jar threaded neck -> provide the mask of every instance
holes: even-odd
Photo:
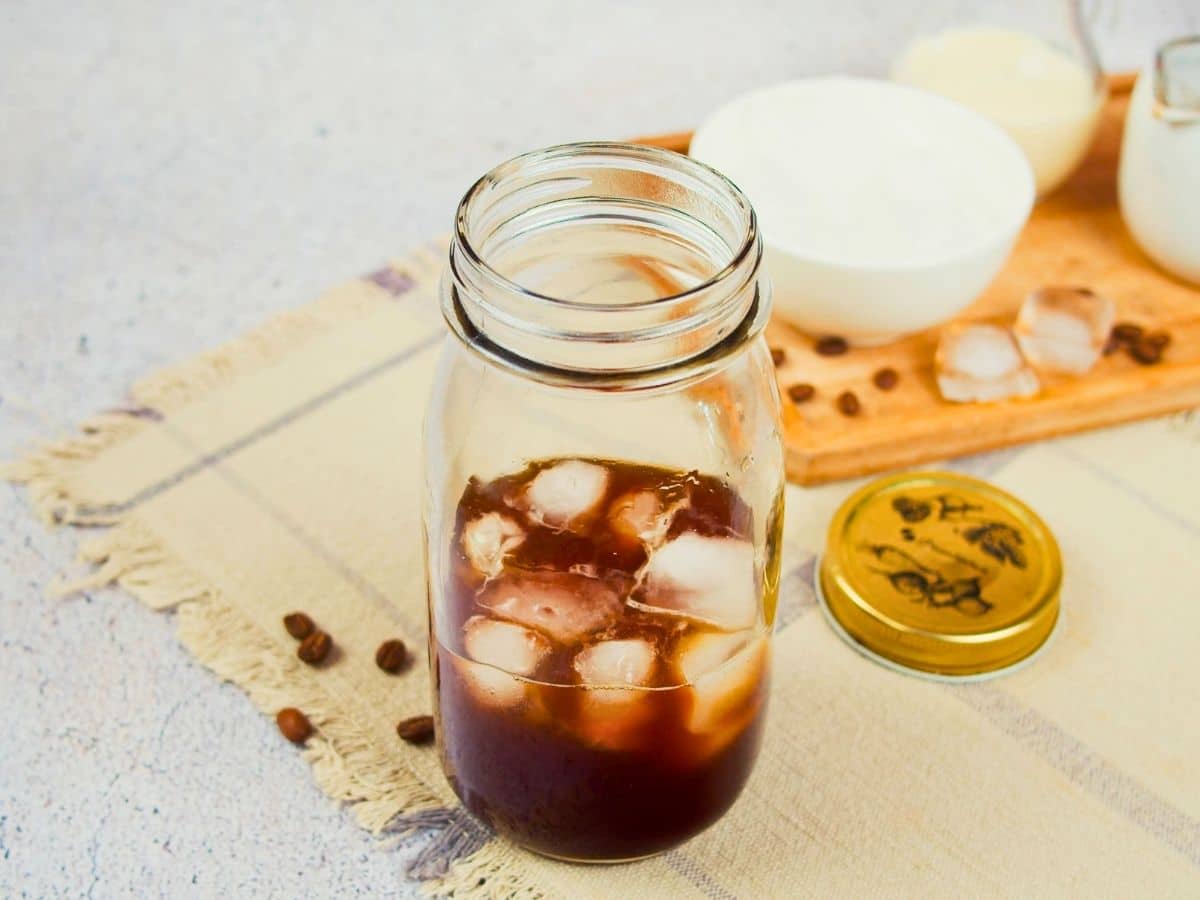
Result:
[[[667,380],[709,359],[724,356],[761,330],[769,308],[769,293],[759,276],[762,246],[753,209],[738,188],[714,170],[687,157],[659,149],[626,144],[586,143],[557,146],[515,158],[482,177],[467,193],[459,206],[443,293],[443,311],[455,335],[484,356],[553,380],[608,381],[643,380],[652,372]]]

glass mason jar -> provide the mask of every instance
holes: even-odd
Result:
[[[722,175],[684,156],[634,145],[592,143],[561,146],[517,157],[479,179],[460,203],[442,291],[443,312],[450,329],[426,412],[424,511],[433,681],[440,753],[445,773],[465,806],[500,832],[532,850],[568,860],[627,860],[653,855],[685,840],[718,819],[739,795],[759,748],[767,690],[769,642],[778,588],[783,476],[777,387],[762,332],[770,307],[754,211],[740,191]]]

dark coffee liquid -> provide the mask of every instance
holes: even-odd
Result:
[[[434,630],[433,657],[440,748],[447,777],[468,809],[519,844],[552,856],[580,860],[622,860],[650,855],[676,845],[709,826],[733,803],[748,777],[760,742],[766,694],[768,651],[758,586],[752,577],[751,511],[731,487],[709,476],[605,460],[546,460],[488,483],[472,480],[460,500],[450,554],[452,575]],[[689,582],[714,557],[736,572],[728,592]]]

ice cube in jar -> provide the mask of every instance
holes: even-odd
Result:
[[[542,636],[522,626],[477,615],[469,619],[463,626],[463,646],[469,659],[458,659],[460,673],[478,701],[491,706],[507,707],[519,704],[525,697],[525,683],[515,676],[527,676],[533,673],[551,649],[549,642]]]
[[[464,552],[476,571],[486,577],[494,577],[501,571],[505,557],[525,540],[525,531],[514,520],[495,512],[490,512],[472,521],[464,527],[461,542]]]
[[[584,685],[599,687],[616,687],[647,684],[653,672],[656,660],[655,648],[650,642],[640,639],[603,640],[587,647],[575,657],[574,667]]]
[[[754,636],[751,632],[729,633],[699,631],[685,636],[677,646],[675,663],[683,680],[690,685],[692,705],[687,725],[690,732],[707,737],[703,752],[711,753],[727,745],[758,712],[764,672],[767,661],[768,640],[765,635]]]
[[[608,510],[608,522],[613,533],[627,540],[641,542],[651,548],[659,546],[666,537],[677,511],[687,506],[689,498],[685,495],[671,499],[664,492],[648,490],[624,493],[611,503]]]
[[[573,664],[581,685],[588,688],[581,697],[574,724],[575,731],[590,745],[616,749],[627,749],[637,744],[641,729],[653,715],[654,709],[647,692],[641,688],[651,682],[658,664],[657,652],[653,644],[643,638],[599,641],[578,652]]]
[[[503,577],[489,583],[478,595],[477,604],[499,617],[543,633],[558,643],[573,644],[612,623],[621,614],[621,599],[614,587],[606,581],[578,573],[543,571]]]
[[[1034,291],[1027,296],[1020,309],[1014,329],[1021,350],[1028,361],[1039,370],[1079,375],[1088,372],[1100,358],[1115,320],[1115,306],[1111,300],[1084,287],[1048,286]]]
[[[527,486],[515,504],[524,510],[533,522],[557,529],[568,529],[579,525],[595,508],[603,498],[608,488],[609,472],[604,466],[578,459],[566,459],[540,471]]]
[[[463,641],[466,652],[472,659],[513,674],[530,675],[550,649],[548,642],[535,632],[516,624],[492,620],[482,616],[474,616],[465,623]]]
[[[688,619],[731,631],[753,627],[757,614],[757,600],[753,546],[749,542],[732,538],[703,536],[692,532],[686,532],[670,540],[654,553],[645,569],[642,591],[638,599],[630,602],[645,610]]]
[[[1025,362],[1012,335],[1007,329],[988,324],[960,324],[951,326],[943,332],[936,352],[936,369],[938,388],[945,399],[954,402],[991,402],[1036,394],[1040,387],[1038,378]]]

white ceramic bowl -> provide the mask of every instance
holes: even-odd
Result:
[[[1003,266],[1035,200],[1033,171],[1019,146],[1001,129],[978,113],[942,97],[888,81],[835,77],[787,82],[738,98],[712,115],[694,135],[691,155],[725,173],[746,192],[759,215],[777,313],[809,333],[840,335],[857,344],[878,344],[950,320],[982,292]]]

